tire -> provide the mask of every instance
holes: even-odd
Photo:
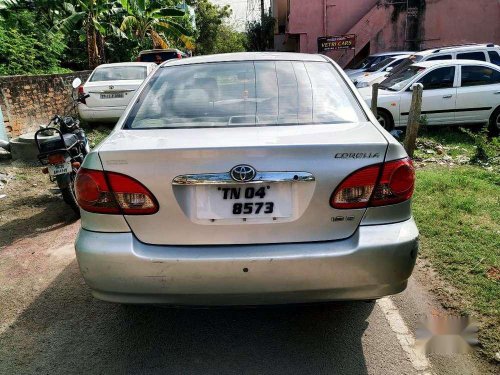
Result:
[[[63,175],[57,176],[57,182],[62,195],[63,199],[73,210],[78,218],[80,217],[80,212],[79,207],[76,201],[74,190],[74,182],[76,175],[73,173],[69,175]]]
[[[382,109],[378,109],[377,112],[377,119],[380,124],[385,130],[389,131],[393,130],[394,126],[391,115],[386,111]]]
[[[488,129],[491,136],[498,136],[500,133],[500,107],[498,107],[493,113],[490,118],[489,125]]]

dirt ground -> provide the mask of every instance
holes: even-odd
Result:
[[[56,185],[40,172],[40,167],[1,162],[0,174],[6,181],[0,191],[0,373],[46,374],[93,373],[257,373],[419,374],[494,374],[497,369],[475,353],[449,357],[430,357],[431,367],[423,371],[416,369],[401,346],[398,332],[388,321],[378,303],[356,302],[314,306],[253,309],[171,309],[151,306],[122,306],[101,302],[92,297],[79,272],[73,246],[80,224],[72,211],[57,193]],[[420,262],[406,292],[390,298],[413,333],[422,314],[442,309],[440,304],[452,291],[435,278],[430,265]]]
[[[1,230],[0,247],[15,243],[19,239],[31,238],[45,232],[64,227],[76,221],[74,213],[61,199],[56,183],[50,182],[48,175],[42,174],[40,165],[35,163],[31,165],[18,162],[10,162],[2,161],[0,165],[0,176],[6,176],[7,181],[0,190],[0,226]]]

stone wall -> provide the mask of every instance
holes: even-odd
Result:
[[[73,73],[30,76],[0,76],[0,108],[3,114],[3,119],[6,132],[10,137],[14,137],[38,129],[40,124],[47,124],[54,114],[63,114],[65,107],[71,103],[71,84],[74,78],[79,77],[84,83],[92,71],[82,71]]]

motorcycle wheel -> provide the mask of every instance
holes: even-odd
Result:
[[[74,191],[74,186],[75,174],[74,173],[67,175],[61,175],[56,177],[58,185],[62,195],[63,199],[73,210],[78,218],[80,217],[80,211],[76,199]]]

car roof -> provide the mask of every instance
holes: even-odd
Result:
[[[443,65],[443,66],[452,65],[480,65],[493,68],[498,69],[498,66],[494,64],[488,62],[476,60],[455,59],[453,60],[434,60],[430,61],[418,62],[411,65],[426,68]]]
[[[375,57],[383,56],[387,56],[406,55],[410,55],[415,53],[416,52],[408,51],[388,51],[390,52],[385,52],[373,54],[369,55]]]
[[[446,46],[429,49],[422,51],[413,53],[416,55],[420,55],[425,56],[436,53],[441,52],[445,53],[448,52],[457,52],[468,51],[485,50],[491,48],[500,48],[500,46],[492,44],[469,44],[465,45]]]
[[[107,67],[129,66],[148,66],[152,64],[153,64],[157,65],[153,62],[122,62],[118,63],[114,63],[102,64],[96,67],[98,68]]]
[[[323,62],[328,61],[325,56],[317,54],[296,53],[286,52],[241,52],[237,53],[231,53],[208,55],[191,57],[188,59],[181,59],[169,60],[161,64],[160,67],[167,66],[185,65],[202,63],[225,62],[248,61],[281,61],[279,60],[288,61],[312,61]]]

